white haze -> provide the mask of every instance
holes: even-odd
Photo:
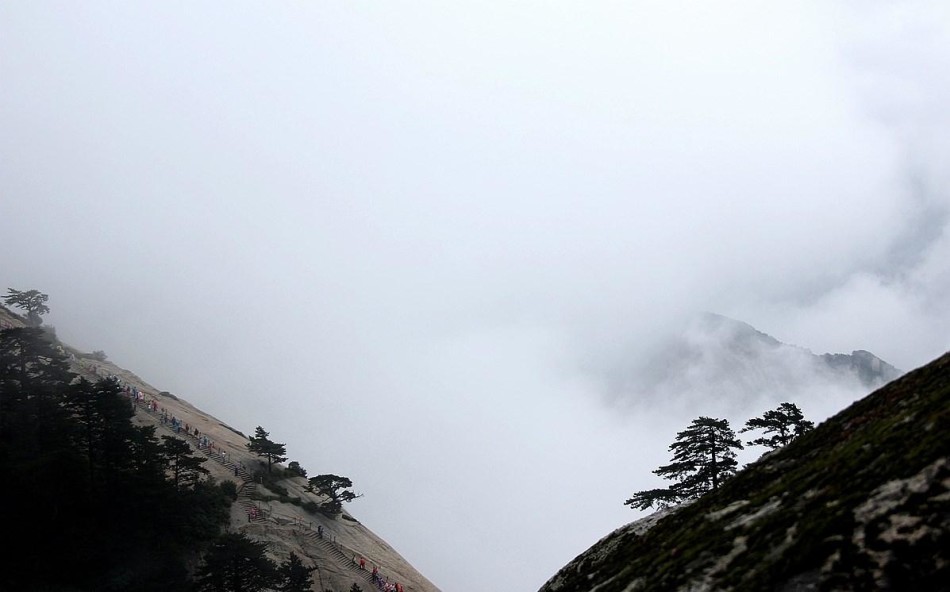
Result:
[[[68,344],[105,351],[114,361],[248,434],[261,424],[310,472],[347,474],[365,495],[350,510],[446,592],[533,590],[601,536],[640,515],[621,505],[632,491],[655,486],[652,469],[667,461],[671,438],[696,415],[724,413],[736,425],[765,408],[739,409],[701,392],[670,392],[639,405],[619,404],[607,369],[637,367],[696,311],[717,311],[817,353],[868,350],[906,371],[945,353],[950,333],[950,176],[950,9],[942,2],[669,3],[665,2],[395,2],[0,2],[0,288],[40,289],[50,295],[48,321]],[[863,394],[846,390],[802,394],[801,407],[820,420]]]

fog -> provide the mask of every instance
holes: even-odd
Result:
[[[694,416],[720,414],[737,425],[776,402],[779,393],[733,396],[701,381],[702,368],[643,392],[615,377],[635,375],[701,311],[721,313],[814,353],[866,350],[907,371],[950,350],[950,111],[950,8],[939,2],[801,2],[785,5],[634,2],[395,2],[194,3],[0,2],[0,288],[38,289],[50,295],[48,322],[73,347],[105,351],[110,359],[247,434],[260,424],[309,472],[348,475],[364,495],[348,508],[446,592],[533,590],[604,534],[641,515],[622,505],[633,491],[659,485],[650,471],[670,459],[666,448]],[[808,417],[820,421],[865,393],[846,384],[807,381],[794,394]]]

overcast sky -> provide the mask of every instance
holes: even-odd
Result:
[[[535,590],[561,566],[613,529],[639,516],[621,504],[634,490],[654,487],[649,471],[669,460],[666,447],[691,418],[708,411],[669,400],[623,409],[610,402],[601,369],[638,361],[692,313],[714,310],[817,353],[866,349],[906,371],[950,350],[950,3],[935,1],[696,2],[586,1],[53,2],[0,0],[0,288],[38,289],[50,294],[48,322],[74,347],[100,350],[159,389],[171,391],[247,434],[261,424],[311,473],[347,474],[365,495],[349,509],[446,592]]]

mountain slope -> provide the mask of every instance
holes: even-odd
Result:
[[[650,516],[613,532],[568,564],[541,588],[541,592],[669,590],[904,590],[950,591],[950,353],[898,379],[845,409],[784,449],[768,454],[713,492],[689,504]]]
[[[278,484],[286,491],[269,491],[256,481],[256,475],[267,470],[264,462],[245,448],[249,441],[244,434],[171,393],[160,391],[129,371],[60,343],[73,373],[92,381],[113,376],[138,400],[133,423],[155,427],[157,437],[173,435],[190,443],[195,452],[208,458],[203,465],[217,481],[233,480],[239,488],[239,500],[231,507],[230,532],[245,532],[252,539],[267,543],[267,554],[279,563],[288,559],[291,551],[301,558],[305,565],[319,567],[313,575],[316,590],[349,591],[355,582],[366,591],[376,588],[370,576],[372,568],[377,567],[382,578],[401,584],[407,592],[439,592],[438,588],[422,575],[391,546],[345,510],[341,517],[333,518],[306,511],[301,504],[321,500],[306,490],[306,480],[301,477],[283,479]],[[24,319],[0,306],[0,329],[24,326]],[[353,557],[366,559],[366,570],[360,570]],[[172,418],[182,426],[175,429]],[[282,471],[282,467],[274,466],[274,472]]]

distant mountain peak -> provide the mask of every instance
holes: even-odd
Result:
[[[772,336],[758,330],[750,324],[715,313],[705,312],[698,317],[694,323],[695,328],[711,333],[717,333],[730,338],[733,342],[744,343],[755,343],[768,346],[780,346],[784,344]]]
[[[618,364],[606,373],[614,400],[636,405],[661,398],[701,404],[711,413],[760,405],[765,398],[772,402],[816,399],[821,407],[830,394],[850,397],[849,401],[889,382],[900,376],[903,372],[868,351],[859,348],[850,354],[832,353],[817,355],[805,347],[785,343],[747,323],[712,312],[705,312],[689,320],[679,333],[658,344],[650,353],[625,365]]]
[[[885,383],[898,377],[904,373],[898,369],[882,360],[872,353],[865,350],[855,350],[850,355],[825,353],[820,356],[829,367],[850,372],[856,374],[864,385],[871,387],[879,383]]]
[[[722,338],[721,342],[724,347],[734,350],[748,349],[752,346],[774,348],[793,348],[800,352],[806,352],[821,360],[834,372],[850,372],[857,376],[864,385],[870,387],[880,386],[900,376],[904,373],[865,349],[854,350],[851,354],[836,353],[812,354],[811,350],[799,345],[786,344],[746,323],[713,312],[705,312],[698,317],[696,327],[710,334],[716,334]]]

